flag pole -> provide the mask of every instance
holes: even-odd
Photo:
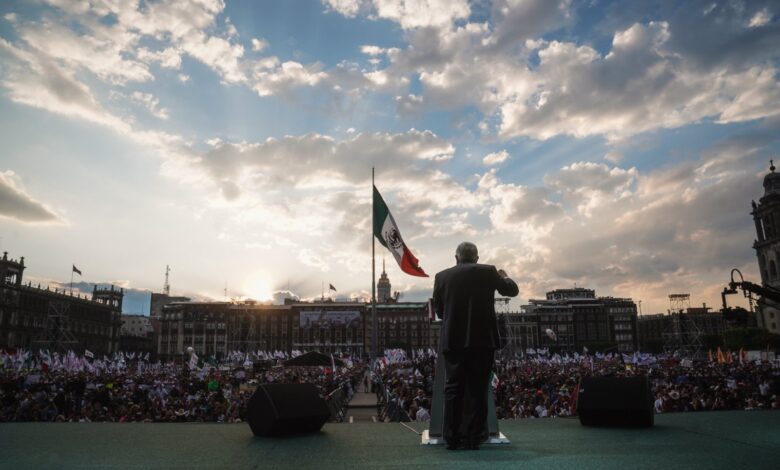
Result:
[[[374,198],[374,167],[372,167],[372,221],[371,228],[372,250],[372,283],[371,288],[372,296],[371,294],[372,310],[372,355],[375,360],[378,356],[378,346],[377,342],[378,334],[377,329],[376,298],[375,291],[376,287],[375,270],[375,242],[374,229],[375,223]]]
[[[71,270],[70,281],[70,293],[72,296],[72,292],[73,276],[73,269]],[[72,269],[74,265],[75,267],[75,264],[72,264]]]

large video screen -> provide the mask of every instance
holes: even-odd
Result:
[[[308,311],[300,311],[299,326],[302,329],[340,327],[358,327],[360,322],[360,315],[359,311],[345,311],[323,310],[312,310]]]

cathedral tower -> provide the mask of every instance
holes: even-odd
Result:
[[[764,192],[758,203],[752,200],[752,210],[757,236],[753,246],[757,255],[762,284],[780,289],[780,274],[778,270],[780,265],[780,174],[775,172],[774,162],[770,160],[770,172],[765,176],[763,184]],[[780,306],[775,306],[767,299],[762,299],[757,318],[759,325],[773,333],[780,333]]]
[[[391,285],[389,279],[385,270],[385,263],[383,259],[383,270],[381,274],[380,278],[377,282],[377,302],[382,303],[386,303],[392,299],[391,290]]]

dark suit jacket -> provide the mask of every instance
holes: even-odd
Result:
[[[502,295],[514,297],[520,292],[515,282],[507,278],[501,279],[495,266],[472,263],[463,263],[437,273],[435,277],[433,296],[434,309],[439,317],[443,319],[443,326],[440,340],[443,352],[458,351],[468,348],[487,348],[496,349],[500,347],[494,304],[494,294],[496,290]]]

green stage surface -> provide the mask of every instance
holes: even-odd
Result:
[[[479,451],[447,451],[441,446],[420,446],[420,435],[398,423],[327,424],[320,433],[288,438],[254,438],[247,424],[123,424],[103,423],[81,424],[27,423],[0,424],[0,468],[261,468],[358,468],[371,467],[471,469],[475,468],[592,469],[673,469],[776,469],[780,468],[780,411],[748,412],[735,411],[659,415],[652,429],[610,429],[581,427],[577,419],[556,419],[500,421],[501,430],[512,444],[485,446]],[[411,425],[419,431],[424,427]]]

